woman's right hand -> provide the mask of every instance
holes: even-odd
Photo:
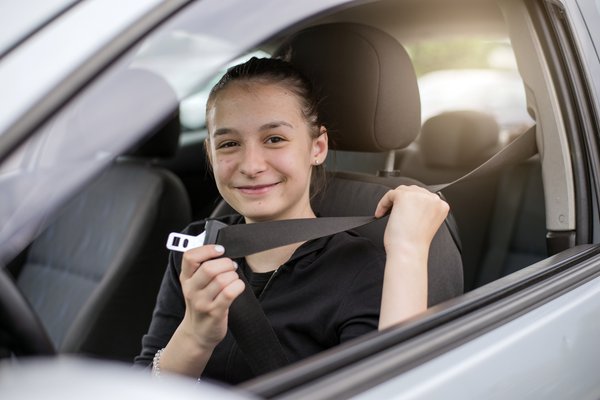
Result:
[[[221,257],[224,252],[223,246],[218,245],[207,245],[188,250],[183,255],[180,279],[186,306],[186,312],[180,327],[186,335],[194,341],[196,345],[205,350],[210,351],[224,338],[227,330],[227,318],[230,305],[244,291],[244,284],[236,272],[237,266],[230,258]]]

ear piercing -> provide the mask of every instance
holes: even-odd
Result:
[[[320,164],[320,160],[316,159],[315,159],[314,163],[315,165],[319,165]]]

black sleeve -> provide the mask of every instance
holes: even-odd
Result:
[[[339,322],[337,329],[339,339],[341,344],[342,343],[378,329],[379,318],[383,285],[383,276],[385,265],[385,256],[376,256],[371,262],[361,265],[355,270],[355,274],[352,280],[349,288],[342,300],[335,320]]]

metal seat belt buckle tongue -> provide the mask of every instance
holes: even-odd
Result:
[[[183,252],[193,248],[208,244],[216,244],[219,230],[229,225],[216,220],[208,220],[205,225],[205,231],[196,236],[173,232],[169,234],[166,245],[167,249],[174,251]]]

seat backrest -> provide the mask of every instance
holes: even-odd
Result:
[[[276,54],[287,59],[308,76],[319,91],[323,100],[320,104],[319,112],[332,138],[330,148],[346,151],[383,152],[403,148],[414,140],[420,128],[420,104],[416,76],[411,62],[405,50],[395,39],[383,32],[368,26],[350,23],[336,23],[311,27],[300,32],[283,44]],[[313,202],[314,209],[322,216],[372,215],[378,202],[384,193],[402,183],[420,183],[409,179],[391,177],[387,178],[358,173],[335,172],[330,174],[326,187]],[[459,250],[445,223],[437,233],[431,246],[429,262],[429,304],[433,305],[463,293],[462,265]],[[361,234],[368,237],[377,245],[383,247],[384,222],[369,225],[356,230]],[[224,212],[224,205],[217,209],[213,215],[219,215]]]
[[[548,252],[546,244],[545,206],[540,157],[536,156],[520,164],[507,168],[501,173],[496,193],[493,212],[488,234],[486,238],[486,246],[476,273],[474,285],[477,287],[495,280],[548,257]]]
[[[177,149],[180,130],[178,114],[174,111],[152,138],[133,153],[117,160],[67,204],[40,236],[30,245],[17,280],[18,285],[37,313],[59,351],[84,353],[103,358],[131,361],[140,349],[140,338],[147,329],[168,256],[164,241],[169,232],[180,230],[190,221],[190,206],[184,187],[175,175],[152,164],[154,158],[172,156]],[[175,96],[168,85],[152,75],[144,84],[156,84],[165,96]]]

